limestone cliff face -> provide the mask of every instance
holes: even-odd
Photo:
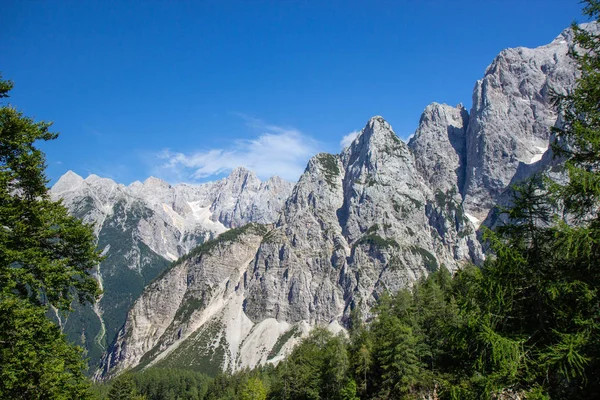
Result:
[[[127,315],[127,321],[105,357],[96,378],[106,377],[131,367],[151,365],[183,366],[207,371],[230,370],[278,360],[317,323],[335,331],[343,329],[351,309],[359,306],[366,317],[382,291],[410,286],[415,280],[443,265],[452,272],[467,262],[480,264],[484,257],[475,233],[495,203],[503,197],[509,184],[551,164],[548,142],[557,117],[551,105],[551,91],[563,92],[573,87],[577,73],[566,53],[573,40],[568,29],[549,45],[533,49],[518,48],[502,51],[475,86],[470,114],[462,105],[455,107],[434,103],[425,109],[414,137],[405,145],[382,117],[373,117],[353,142],[338,155],[321,153],[313,157],[282,207],[278,218],[269,218],[275,224],[246,226],[194,250],[194,255],[175,264],[143,292]],[[274,215],[240,194],[232,206],[231,193],[257,193],[257,199],[277,190],[248,176],[219,187],[220,193],[209,208],[212,221],[239,227],[249,216]],[[183,203],[171,207],[178,213],[186,209]],[[587,28],[598,31],[596,23]]]
[[[556,111],[552,105],[552,92],[564,93],[575,85],[576,69],[567,52],[572,43],[572,32],[568,28],[550,44],[533,49],[523,48],[508,49],[501,52],[487,69],[483,78],[476,83],[473,95],[473,105],[470,115],[466,139],[467,161],[465,188],[465,210],[482,221],[511,181],[519,166],[536,163],[547,150],[551,127],[555,124],[557,117]],[[598,30],[595,24],[589,27]]]
[[[240,281],[246,272],[246,267],[254,257],[257,249],[267,229],[265,225],[249,224],[244,227],[225,233],[217,241],[205,243],[196,251],[170,266],[163,275],[148,286],[129,312],[126,322],[105,361],[104,368],[108,371],[117,366],[122,369],[133,367],[140,363],[154,363],[176,350],[179,345],[201,328],[206,328],[206,324],[228,323],[232,320],[221,321],[225,315],[231,317],[230,310],[240,311],[242,305],[239,290]],[[228,343],[237,343],[234,336],[247,335],[252,323],[247,319],[237,318],[239,325],[236,330],[221,333]],[[222,347],[221,340],[217,339],[212,350]],[[227,353],[227,357],[235,360],[237,352]]]
[[[456,200],[462,203],[466,214],[477,227],[485,220],[491,210],[500,200],[511,183],[528,176],[550,162],[549,141],[551,137],[551,127],[557,123],[557,114],[552,102],[552,93],[565,93],[574,86],[577,75],[576,67],[567,53],[573,42],[571,29],[567,29],[549,44],[532,49],[521,47],[502,51],[486,70],[483,78],[476,83],[473,93],[473,104],[469,114],[461,105],[455,108],[435,103],[427,107],[423,114],[418,128],[409,145],[417,161],[417,167],[433,189],[446,193],[452,192]],[[600,31],[597,23],[585,24],[586,29],[596,32]]]
[[[60,198],[73,214],[87,222],[95,224],[96,234],[100,234],[105,221],[114,214],[115,208],[122,206],[126,212],[136,204],[152,213],[148,218],[144,218],[137,227],[140,239],[156,253],[169,260],[175,260],[204,240],[219,234],[230,228],[240,226],[250,222],[271,223],[277,219],[282,206],[294,185],[276,176],[262,183],[253,172],[240,167],[233,170],[229,176],[219,181],[198,185],[181,184],[173,186],[157,178],[150,177],[143,183],[137,181],[128,186],[121,185],[109,179],[91,175],[85,180],[69,170],[53,187],[50,192],[55,199]]]
[[[472,260],[477,264],[482,263],[482,255],[478,244],[467,235],[479,227],[479,221],[463,209],[465,179],[467,164],[466,138],[469,120],[469,114],[463,106],[452,107],[444,104],[433,103],[426,108],[421,117],[418,128],[408,144],[416,160],[416,166],[426,184],[433,194],[434,201],[428,203],[427,212],[430,224],[435,228],[446,247],[458,258],[468,253]]]
[[[443,104],[434,103],[426,107],[421,117],[418,128],[408,144],[414,155],[417,168],[423,177],[426,183],[434,192],[439,190],[443,193],[453,192],[460,197],[465,180],[466,158],[466,136],[469,119],[469,115],[466,109],[461,105],[454,107]]]

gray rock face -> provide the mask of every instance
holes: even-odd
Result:
[[[122,203],[128,206],[137,202],[153,212],[153,221],[144,220],[138,228],[143,242],[159,255],[171,260],[175,260],[197,245],[198,241],[185,242],[185,238],[199,233],[207,238],[220,233],[229,228],[240,226],[250,222],[269,223],[277,220],[280,210],[294,185],[278,177],[273,177],[262,183],[253,172],[240,167],[232,171],[230,176],[219,181],[198,185],[183,184],[172,186],[158,178],[150,177],[143,183],[137,181],[128,186],[120,185],[109,179],[91,175],[85,180],[69,170],[53,187],[50,192],[54,198],[60,198],[73,214],[87,222],[95,224],[96,233],[99,233],[106,218],[112,214],[116,203]]]
[[[417,169],[424,178],[427,184],[434,192],[438,190],[445,193],[453,191],[459,196],[464,185],[466,154],[466,135],[469,119],[469,114],[463,106],[452,107],[444,104],[434,103],[426,107],[421,117],[418,128],[408,144],[415,157]]]
[[[374,117],[350,146],[339,156],[320,154],[312,159],[285,206],[276,229],[270,233],[259,250],[253,272],[254,280],[249,283],[246,311],[251,320],[258,321],[266,316],[293,322],[328,323],[333,320],[344,321],[351,305],[362,304],[365,314],[383,290],[395,291],[412,283],[419,277],[443,264],[453,271],[463,262],[471,260],[471,252],[478,261],[482,255],[470,224],[463,217],[458,226],[452,222],[438,230],[437,221],[429,216],[436,204],[436,198],[417,171],[412,153],[381,117]]]
[[[469,114],[460,106],[455,108],[435,103],[427,107],[423,114],[418,128],[409,145],[415,156],[418,169],[433,189],[447,195],[451,192],[457,202],[462,202],[466,216],[477,226],[485,220],[493,206],[498,203],[511,183],[528,176],[551,161],[548,150],[552,127],[557,123],[557,114],[552,104],[552,92],[564,93],[575,84],[577,70],[567,53],[573,42],[571,29],[566,29],[550,44],[533,49],[525,48],[506,49],[499,54],[487,69],[483,78],[476,83],[473,93],[473,106]],[[584,24],[584,28],[599,33],[598,23]]]
[[[87,348],[92,366],[98,362],[102,353],[114,339],[118,330],[124,322],[127,311],[144,287],[172,262],[202,243],[231,228],[251,222],[269,223],[275,221],[284,202],[291,191],[293,184],[276,177],[262,183],[252,172],[238,167],[226,179],[197,186],[184,184],[173,186],[159,179],[150,177],[144,183],[136,182],[128,186],[118,184],[111,180],[92,175],[84,179],[69,170],[53,187],[50,193],[54,199],[61,199],[73,215],[88,223],[93,223],[99,246],[107,258],[97,269],[96,274],[103,287],[104,295],[94,308],[77,306],[75,312],[60,322],[70,339]]]
[[[202,251],[190,254],[189,258],[174,264],[158,279],[149,285],[130,311],[126,323],[120,332],[116,343],[106,357],[103,366],[107,372],[116,367],[125,368],[136,366],[142,359],[142,363],[155,363],[175,351],[180,344],[197,330],[210,321],[221,324],[231,322],[237,315],[230,313],[230,309],[236,310],[241,307],[240,297],[236,289],[246,270],[246,266],[253,258],[267,228],[262,225],[250,224],[242,228],[229,232],[214,242],[209,242],[201,246]],[[231,332],[220,332],[232,342],[231,336],[249,332],[235,332],[249,325],[249,321],[237,318],[238,327]],[[218,338],[214,344],[216,349],[223,346]],[[235,358],[235,352],[226,356]],[[221,321],[226,314],[226,321]]]
[[[276,221],[283,205],[292,190],[293,184],[275,176],[262,183],[252,172],[242,168],[236,168],[230,175],[226,182],[218,187],[216,191],[218,193],[210,208],[216,219],[227,227],[239,227],[250,222],[266,224]]]
[[[557,115],[551,103],[552,90],[561,93],[574,86],[576,75],[576,69],[567,53],[572,40],[571,30],[567,29],[550,44],[533,49],[523,48],[508,49],[501,52],[487,69],[484,78],[476,83],[473,95],[473,106],[470,115],[467,137],[467,161],[465,195],[465,210],[482,221],[511,181],[520,164],[530,164],[536,162],[547,149],[550,136],[550,127],[556,123]]]

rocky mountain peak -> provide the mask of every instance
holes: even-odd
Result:
[[[381,116],[373,116],[368,122],[354,142],[356,144],[361,145],[360,148],[364,148],[369,150],[382,147],[400,140],[394,132],[390,124]]]
[[[267,181],[263,182],[265,189],[266,190],[283,186],[289,186],[291,183],[278,176],[271,176]]]
[[[250,170],[243,166],[238,166],[233,169],[229,175],[229,177],[230,179],[235,176],[245,176],[249,175],[254,174],[253,171]]]
[[[60,177],[58,181],[54,184],[53,189],[56,193],[60,193],[71,190],[74,190],[84,182],[84,179],[73,171],[69,170],[64,175]]]
[[[239,166],[232,170],[227,179],[226,185],[231,188],[232,192],[238,193],[247,188],[251,190],[255,190],[259,187],[261,182],[258,178],[255,173],[245,168],[246,167]]]
[[[445,104],[433,103],[426,107],[420,119],[419,125],[408,145],[415,157],[416,167],[423,176],[433,191],[440,190],[445,193],[453,189],[456,194],[461,193],[464,182],[464,165],[466,154],[466,131],[468,124],[469,114],[461,103],[454,107]]]
[[[156,177],[150,176],[144,181],[143,185],[147,188],[154,188],[167,189],[171,187],[171,185],[165,181],[161,179]]]
[[[390,124],[382,116],[376,116],[371,118],[351,145],[345,148],[341,155],[341,159],[344,165],[353,175],[369,173],[377,169],[392,155],[396,155],[405,161],[409,161],[411,157],[409,149],[406,145],[394,132]]]
[[[548,147],[552,126],[556,123],[557,114],[552,102],[552,91],[563,93],[574,86],[577,72],[572,59],[567,55],[572,42],[572,33],[568,28],[549,44],[535,48],[521,47],[503,50],[488,67],[483,78],[476,83],[473,94],[473,103],[467,128],[465,186],[463,191],[466,211],[481,220],[485,219],[489,211],[498,201],[501,195],[511,183],[520,166],[536,162]]]
[[[95,200],[100,202],[105,207],[109,207],[118,195],[120,191],[124,186],[115,182],[111,179],[98,176],[99,175],[91,174],[86,178],[84,180],[84,185],[80,188],[87,188],[87,193],[94,192],[95,194]],[[76,196],[79,189],[71,194]]]
[[[478,251],[475,235],[461,215],[461,205],[435,198],[418,171],[411,151],[395,134],[389,124],[381,117],[373,117],[351,146],[338,155],[319,153],[310,159],[304,172],[286,201],[277,224],[265,226],[263,236],[248,239],[241,235],[231,239],[242,227],[221,235],[219,240],[230,240],[226,248],[211,244],[194,251],[200,256],[172,269],[143,293],[129,313],[127,321],[103,362],[104,375],[145,362],[155,365],[177,364],[189,349],[211,361],[216,352],[225,355],[218,368],[235,369],[254,365],[282,357],[295,341],[315,324],[326,324],[339,328],[347,319],[351,308],[359,306],[365,314],[384,290],[396,291],[444,264],[452,271]],[[227,215],[212,214],[232,226],[249,210],[242,196],[235,202],[220,201],[225,187],[219,187],[220,194],[214,204]],[[216,333],[220,339],[206,341],[203,335]],[[231,269],[225,260],[231,257]]]
[[[423,112],[420,118],[419,125],[442,125],[448,123],[454,126],[462,127],[468,125],[468,112],[461,102],[455,108],[446,104],[442,104],[435,102],[428,105]],[[415,135],[422,134],[422,132],[416,132]]]
[[[94,225],[99,247],[107,258],[101,263],[96,272],[103,285],[104,295],[93,309],[78,307],[67,323],[68,332],[75,332],[70,339],[86,348],[92,363],[97,363],[104,348],[113,341],[117,331],[125,320],[126,313],[133,300],[140,294],[144,286],[160,273],[169,263],[184,255],[204,241],[215,237],[233,227],[245,225],[250,222],[271,223],[276,221],[282,205],[291,192],[292,184],[280,179],[273,179],[264,190],[255,174],[242,167],[233,171],[229,178],[197,185],[178,184],[172,186],[163,180],[153,177],[125,186],[108,179],[92,175],[85,180],[71,172],[66,173],[50,190],[50,195],[55,199],[61,199],[72,215]]]

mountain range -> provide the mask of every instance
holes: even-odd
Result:
[[[87,348],[93,364],[100,361],[95,377],[100,380],[127,369],[155,365],[184,367],[213,373],[277,361],[316,325],[324,325],[334,332],[345,330],[352,310],[359,310],[365,319],[383,292],[410,286],[417,279],[443,266],[453,272],[466,263],[482,264],[485,254],[477,234],[482,224],[491,226],[494,206],[504,201],[510,184],[541,170],[556,167],[549,145],[558,115],[552,104],[553,93],[564,93],[573,88],[578,72],[567,53],[574,40],[568,28],[549,44],[534,49],[520,48],[502,50],[475,85],[471,110],[434,103],[425,108],[416,131],[408,143],[402,142],[382,116],[372,117],[354,141],[339,154],[320,153],[312,157],[296,185],[275,177],[261,183],[252,172],[238,168],[226,179],[202,185],[171,185],[155,178],[125,186],[93,175],[85,179],[69,172],[52,187],[52,196],[62,199],[73,215],[95,224],[98,244],[107,257],[95,272],[105,288],[103,297],[95,307],[78,307],[74,314],[57,316],[66,333]],[[598,31],[596,23],[585,28]]]
[[[228,177],[221,180],[200,185],[171,185],[159,179],[150,177],[144,183],[135,182],[128,186],[118,184],[109,179],[91,175],[85,179],[70,171],[61,177],[51,189],[51,196],[62,201],[72,214],[93,225],[98,241],[98,245],[106,258],[94,272],[101,284],[104,293],[94,307],[75,305],[74,312],[56,316],[60,325],[72,341],[81,345],[87,350],[91,365],[96,365],[109,344],[113,342],[125,319],[126,313],[147,284],[157,277],[170,263],[184,255],[197,246],[227,230],[250,222],[271,223],[275,221],[283,203],[294,185],[276,176],[262,183],[251,171],[237,167]]]

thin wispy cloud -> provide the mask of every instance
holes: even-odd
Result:
[[[351,132],[344,136],[340,142],[340,147],[345,148],[351,144],[354,140],[361,132],[360,130],[356,130]]]
[[[208,149],[190,153],[176,152],[166,149],[160,152],[157,156],[160,161],[158,166],[154,168],[153,174],[172,182],[183,182],[196,181],[227,173],[238,166],[242,166],[253,171],[262,179],[277,175],[287,180],[296,181],[303,171],[309,158],[318,152],[319,143],[314,139],[293,128],[284,127],[266,124],[260,120],[244,116],[247,125],[261,132],[258,136],[252,139],[239,139],[232,142],[231,146],[224,148]]]

